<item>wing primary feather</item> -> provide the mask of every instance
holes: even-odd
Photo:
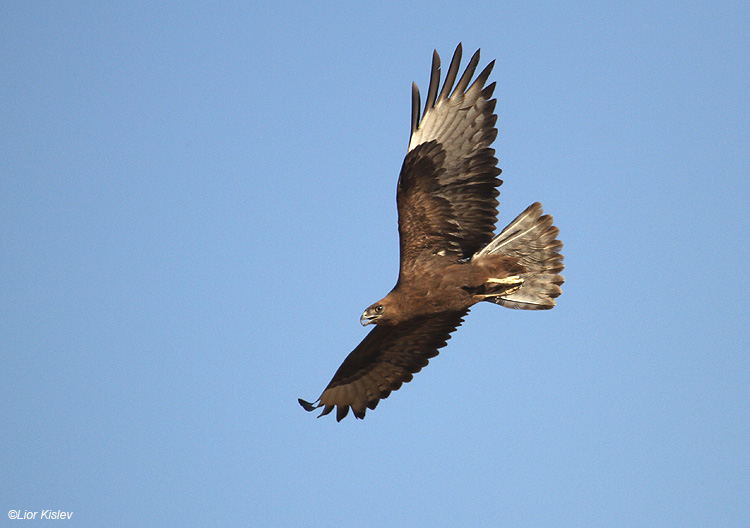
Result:
[[[494,59],[487,65],[474,82],[469,90],[473,89],[476,85],[480,90],[481,89],[491,73],[495,63]],[[494,82],[492,88],[494,91]]]
[[[434,50],[433,54],[430,84],[427,98],[424,109],[424,113],[434,106],[436,100],[440,79],[440,57],[436,50]]]
[[[412,136],[415,133],[418,127],[420,119],[420,111],[421,103],[419,89],[416,83],[412,82],[412,111],[411,132]]]
[[[458,73],[462,55],[462,44],[459,43],[455,51],[441,92],[438,98],[438,102],[442,101],[448,98]]]
[[[465,92],[466,88],[471,80],[473,76],[479,61],[480,57],[480,50],[477,50],[472,57],[457,85],[453,93],[461,93]]]
[[[305,410],[309,412],[313,411],[321,405],[316,405],[300,398],[297,399],[299,403]]]

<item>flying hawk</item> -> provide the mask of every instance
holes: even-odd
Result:
[[[361,325],[376,325],[360,344],[347,356],[316,403],[298,400],[308,412],[323,406],[321,417],[337,407],[336,418],[339,422],[352,410],[355,417],[364,418],[367,409],[375,409],[379,401],[413,378],[442,348],[473,305],[484,300],[510,308],[533,310],[551,309],[561,293],[563,258],[552,216],[544,215],[540,202],[531,205],[494,237],[501,172],[491,145],[497,135],[494,92],[495,83],[485,85],[493,67],[494,60],[471,82],[480,58],[477,50],[454,88],[461,61],[462,47],[459,43],[440,91],[440,57],[434,51],[430,83],[424,113],[420,116],[420,95],[416,83],[412,87],[411,137],[397,185],[398,226],[400,245],[400,269],[397,284],[386,297],[368,307],[360,318]]]

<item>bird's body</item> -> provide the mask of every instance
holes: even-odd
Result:
[[[479,59],[479,51],[475,53],[454,89],[461,58],[461,48],[459,44],[439,95],[440,57],[434,52],[431,80],[424,113],[420,120],[419,90],[413,85],[412,134],[397,186],[397,203],[399,215],[400,265],[398,282],[389,294],[366,309],[360,323],[377,325],[344,361],[315,405],[300,399],[300,404],[307,410],[324,407],[321,417],[337,407],[337,421],[343,419],[351,407],[356,417],[363,418],[367,408],[374,409],[379,401],[408,381],[437,354],[474,304],[487,301],[513,308],[536,310],[553,308],[564,279],[559,273],[563,268],[558,229],[552,225],[552,216],[543,215],[540,203],[532,204],[499,234],[494,236],[500,170],[491,145],[496,136],[493,92],[494,83],[484,87],[494,63],[490,63],[469,86]]]
[[[466,310],[478,302],[516,290],[520,287],[519,274],[526,270],[513,257],[497,255],[488,255],[478,259],[456,262],[446,259],[433,260],[432,265],[422,273],[404,282],[399,281],[392,291],[374,305],[387,307],[377,324],[397,324],[402,323],[413,317],[431,315],[436,313]],[[408,306],[408,311],[402,307]]]

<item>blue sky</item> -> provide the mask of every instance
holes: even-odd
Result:
[[[750,371],[748,317],[748,64],[750,10],[745,2],[492,2],[436,3],[71,3],[3,2],[0,8],[0,349],[1,359],[0,512],[51,509],[75,512],[65,526],[553,526],[560,527],[739,526],[750,525]],[[399,265],[394,186],[408,141],[411,81],[426,90],[433,47],[448,61],[458,41],[468,54],[482,47],[482,65],[496,58],[499,166],[503,169],[500,228],[537,199],[555,218],[565,244],[566,284],[555,311],[535,313],[478,305],[432,364],[360,421],[317,419],[297,406],[296,398],[316,399],[346,355],[367,334],[358,321],[362,310],[393,287]]]

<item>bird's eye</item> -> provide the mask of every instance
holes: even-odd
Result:
[[[384,309],[385,308],[381,305],[377,305],[376,307],[375,305],[374,311],[377,313],[382,313]]]

